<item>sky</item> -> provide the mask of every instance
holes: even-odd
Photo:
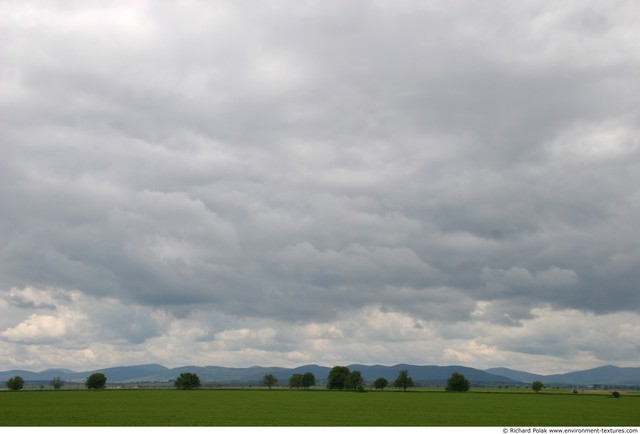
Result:
[[[298,367],[305,364],[464,365],[483,369],[502,366],[546,375],[606,365],[639,366],[640,348],[640,105],[640,3],[633,1],[360,1],[317,0],[163,1],[2,1],[0,8],[0,370],[62,367],[77,370],[136,364]]]

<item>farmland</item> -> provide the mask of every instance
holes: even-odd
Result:
[[[392,391],[360,393],[320,390],[305,391],[275,390],[189,390],[138,390],[70,391],[29,391],[0,393],[0,425],[7,426],[527,426],[640,426],[640,396],[631,393],[615,399],[603,394],[539,393],[516,393],[481,391],[462,393],[448,393],[432,390]]]

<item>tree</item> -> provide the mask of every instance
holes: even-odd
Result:
[[[327,389],[337,389],[339,390],[344,389],[346,380],[348,375],[350,374],[350,370],[346,367],[342,366],[334,366],[331,370],[328,375],[327,384]]]
[[[543,389],[545,387],[541,381],[534,381],[531,387],[536,393]]]
[[[360,371],[353,371],[348,374],[345,380],[344,387],[345,389],[354,390],[358,390],[364,386],[364,379]]]
[[[55,377],[51,380],[50,384],[55,390],[59,390],[60,388],[64,386],[65,382],[60,378],[62,377]]]
[[[264,376],[262,381],[262,385],[268,387],[270,390],[272,386],[273,386],[278,383],[278,382],[277,378],[273,375],[272,374],[268,374]]]
[[[373,387],[375,387],[376,389],[385,390],[383,389],[389,385],[389,381],[387,381],[387,379],[383,377],[379,377],[376,381],[373,382]]]
[[[316,384],[316,380],[314,374],[310,372],[306,372],[306,373],[302,375],[301,384],[302,388],[308,389]]]
[[[402,388],[404,392],[409,387],[415,387],[415,385],[412,379],[408,375],[408,371],[406,370],[400,370],[398,376],[394,382],[394,386],[397,388]]]
[[[293,373],[295,374],[292,374],[289,380],[289,388],[296,388],[298,389],[302,387],[303,381],[303,375],[298,373]]]
[[[20,376],[15,376],[6,381],[6,387],[12,391],[17,391],[23,389],[25,383],[24,379]]]
[[[179,377],[175,380],[174,385],[177,389],[188,390],[200,388],[201,384],[199,376],[195,373],[185,372],[187,373],[180,373]]]
[[[85,382],[85,386],[89,389],[104,389],[106,384],[107,379],[105,375],[101,373],[94,373],[87,378]]]
[[[463,375],[455,371],[447,381],[447,385],[446,390],[449,391],[465,392],[469,390],[470,383]]]

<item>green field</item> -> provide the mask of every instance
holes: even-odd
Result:
[[[279,390],[213,390],[188,391],[168,390],[40,391],[0,392],[0,425],[5,426],[636,426],[640,425],[640,395],[628,394],[616,399],[604,394],[538,393],[492,393],[486,392],[450,393],[439,391],[393,391],[361,393],[323,390],[301,391]]]

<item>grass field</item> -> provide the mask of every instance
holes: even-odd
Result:
[[[314,391],[264,390],[137,390],[63,391],[28,391],[0,393],[0,425],[5,426],[636,426],[640,425],[640,395],[628,395],[615,399],[603,394],[539,393],[492,393],[486,392],[450,393],[431,391],[394,391],[359,393],[321,390]]]

